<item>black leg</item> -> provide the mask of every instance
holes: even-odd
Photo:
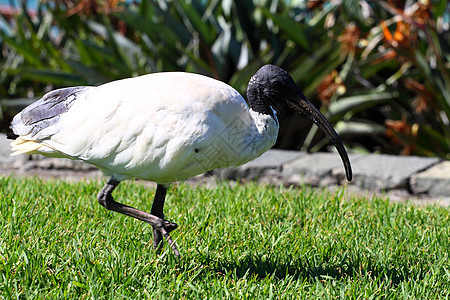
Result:
[[[166,187],[162,185],[158,184],[157,187],[153,204],[151,210],[151,214],[155,216],[159,217],[164,220],[163,206],[164,207],[166,192],[167,194],[167,187]],[[163,237],[161,233],[161,232],[156,229],[153,230],[154,243],[154,247],[157,251],[158,254],[162,250],[163,244]]]
[[[113,179],[111,179],[102,189],[99,193],[97,198],[99,203],[104,207],[109,210],[115,211],[140,220],[150,224],[160,237],[160,239],[156,245],[160,244],[163,235],[167,239],[169,244],[177,256],[180,255],[178,250],[169,233],[177,227],[177,224],[166,221],[162,217],[147,213],[115,201],[112,196],[111,193],[120,182]],[[158,185],[154,203],[152,207],[152,214],[155,206],[155,211],[160,213],[163,216],[162,210],[164,205],[164,201],[167,189],[163,186]],[[156,237],[154,237],[154,241],[156,241]]]

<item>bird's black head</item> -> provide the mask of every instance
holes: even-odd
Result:
[[[249,103],[253,110],[265,114],[269,114],[273,115],[272,108],[276,109],[280,101],[285,101],[301,93],[292,78],[288,73],[288,72],[274,65],[265,65],[258,70],[252,77],[249,82],[247,90],[247,96]]]
[[[346,172],[346,176],[349,181],[352,179],[352,171],[350,161],[344,146],[341,141],[338,135],[332,126],[319,110],[303,95],[288,72],[274,65],[265,65],[258,70],[252,77],[249,82],[247,90],[247,97],[251,108],[255,111],[264,114],[273,116],[272,109],[276,109],[278,103],[283,102],[287,103],[290,107],[304,114],[312,120],[328,137],[332,141],[343,161]]]

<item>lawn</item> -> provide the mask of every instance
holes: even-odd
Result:
[[[97,203],[96,195],[103,184],[99,182],[74,183],[1,177],[0,185],[0,298],[44,299],[67,298],[88,299],[117,298],[178,299],[182,298],[281,299],[285,298],[316,299],[338,298],[353,299],[387,298],[394,299],[438,299],[450,297],[449,228],[449,209],[436,206],[415,206],[411,204],[390,203],[387,199],[352,197],[343,196],[342,190],[333,193],[323,190],[269,187],[252,183],[235,185],[223,181],[215,188],[174,185],[169,191],[165,210],[166,218],[180,225],[173,233],[182,254],[182,259],[177,259],[166,245],[161,255],[156,255],[152,248],[152,229],[146,224],[106,210]],[[116,199],[144,210],[150,210],[154,189],[147,188],[138,182],[124,182],[114,191]]]

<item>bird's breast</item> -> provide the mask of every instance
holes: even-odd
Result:
[[[246,109],[241,114],[222,116],[220,122],[216,122],[219,126],[210,131],[209,138],[198,144],[193,154],[193,161],[185,166],[186,172],[196,167],[201,169],[196,173],[199,174],[217,168],[233,166],[239,166],[260,156],[274,145],[276,141],[279,127],[277,119],[267,115],[265,115]]]

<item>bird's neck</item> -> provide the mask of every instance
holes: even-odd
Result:
[[[270,105],[269,99],[266,99],[268,98],[264,96],[263,86],[255,84],[253,84],[248,86],[247,95],[249,105],[253,111],[264,115],[269,115],[273,117],[275,117],[275,113],[271,106]]]
[[[239,164],[245,163],[254,159],[260,156],[274,145],[277,139],[279,128],[278,120],[274,111],[270,114],[265,114],[255,111],[252,107],[249,111],[251,119],[251,123],[245,126],[245,135],[242,135],[242,140],[236,139],[234,149],[240,149],[236,152],[239,153]],[[235,122],[232,126],[238,126],[239,122]],[[233,131],[239,132],[237,128]]]
[[[252,110],[261,114],[265,115],[269,115],[273,117],[274,118],[276,118],[274,110],[269,104],[268,102],[261,99],[255,99],[249,103]]]

